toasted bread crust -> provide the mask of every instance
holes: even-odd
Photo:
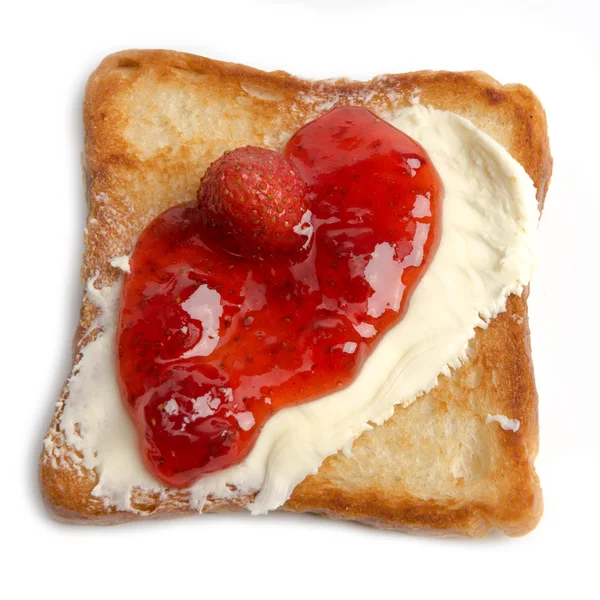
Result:
[[[243,66],[170,51],[127,51],[108,56],[89,79],[84,106],[85,162],[89,215],[82,280],[98,274],[98,285],[110,285],[119,275],[108,263],[112,257],[130,252],[137,236],[152,218],[171,205],[192,200],[204,169],[225,150],[250,143],[280,149],[288,136],[309,119],[337,104],[361,105],[389,115],[418,98],[421,103],[463,115],[506,147],[532,177],[542,209],[552,169],[544,110],[532,91],[515,83],[503,86],[482,72],[453,73],[428,71],[379,77],[367,82],[333,81],[307,82],[280,71],[267,73]],[[541,490],[533,465],[538,445],[537,401],[530,350],[526,297],[510,297],[506,312],[496,317],[487,329],[479,329],[470,349],[471,361],[408,408],[397,408],[390,421],[361,436],[353,446],[354,459],[340,453],[325,460],[318,472],[300,483],[283,509],[299,512],[317,512],[335,518],[351,519],[386,528],[481,536],[495,526],[514,536],[534,528],[542,512]],[[111,524],[140,517],[168,517],[193,513],[182,490],[170,490],[165,500],[134,490],[133,504],[140,513],[119,512],[91,494],[97,480],[96,473],[77,468],[66,458],[52,461],[51,448],[66,444],[59,427],[60,401],[40,461],[41,487],[49,508],[62,520]],[[79,327],[74,338],[74,366],[77,361],[83,334],[90,328],[96,309],[84,296]],[[517,433],[484,423],[486,414],[506,414],[521,421]],[[209,500],[205,512],[242,509],[252,498],[243,496],[233,501]],[[180,109],[165,117],[160,111],[160,93],[169,95]],[[432,482],[418,468],[423,459],[431,460],[437,476]],[[457,423],[449,438],[434,433],[450,422]],[[477,442],[465,455],[460,435]],[[458,463],[465,476],[451,473]],[[66,385],[60,399],[68,402]]]

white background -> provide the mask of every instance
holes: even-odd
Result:
[[[596,0],[471,2],[458,0],[393,2],[373,0],[262,2],[148,0],[80,2],[4,2],[0,27],[1,92],[0,96],[2,320],[2,493],[0,497],[0,593],[5,599],[34,594],[47,598],[168,597],[368,597],[542,597],[561,593],[573,598],[598,597],[600,438],[598,248],[600,242],[599,69],[599,4]],[[313,78],[337,76],[368,78],[379,73],[425,69],[484,69],[502,82],[524,82],[538,94],[547,109],[555,167],[541,226],[543,247],[530,298],[532,342],[540,400],[541,450],[537,464],[545,495],[545,516],[536,531],[519,540],[493,535],[482,541],[425,539],[312,517],[281,514],[252,518],[244,514],[125,525],[114,528],[75,527],[55,523],[46,515],[37,490],[36,459],[59,389],[70,368],[70,340],[76,325],[81,291],[78,276],[85,212],[79,157],[82,147],[81,108],[85,79],[105,54],[130,47],[176,49]]]

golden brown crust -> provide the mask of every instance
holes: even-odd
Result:
[[[268,74],[251,68],[170,51],[127,51],[108,56],[89,79],[84,106],[85,138],[85,165],[90,216],[88,221],[82,279],[98,274],[98,285],[111,284],[119,275],[108,263],[110,258],[131,251],[137,235],[154,216],[173,204],[190,200],[206,167],[225,150],[248,143],[280,148],[287,136],[305,121],[337,104],[363,105],[388,115],[419,97],[420,102],[463,115],[501,143],[521,163],[536,185],[542,208],[552,169],[544,111],[532,91],[517,84],[503,86],[482,72],[449,73],[428,71],[379,77],[367,82],[334,81],[308,82],[279,71]],[[538,443],[537,403],[530,352],[526,299],[510,297],[506,312],[495,319],[486,330],[479,330],[471,347],[471,361],[407,409],[398,408],[391,420],[360,437],[353,446],[354,459],[340,454],[328,458],[316,474],[308,477],[297,487],[284,509],[356,520],[381,527],[480,536],[495,526],[514,536],[533,529],[542,511],[541,493],[533,465]],[[140,513],[119,512],[91,494],[97,479],[96,473],[77,468],[68,457],[52,457],[53,448],[66,445],[59,427],[60,401],[40,461],[41,488],[48,505],[59,519],[80,522],[115,523],[138,517],[169,517],[193,513],[184,492],[172,490],[164,500],[135,490],[133,504]],[[84,333],[89,329],[96,309],[84,298],[74,345],[74,365]],[[484,423],[486,414],[506,414],[521,421],[517,433]],[[251,499],[247,497],[231,501],[209,501],[206,512],[241,509]],[[437,474],[434,482],[428,481],[419,462],[432,460],[428,468]],[[68,401],[65,387],[60,400]]]
[[[317,474],[306,478],[296,489],[285,508],[297,511],[321,512],[333,517],[354,519],[386,528],[413,529],[485,535],[494,525],[510,534],[521,534],[533,528],[539,520],[542,510],[541,492],[533,464],[537,450],[538,430],[537,397],[535,390],[530,352],[526,302],[523,298],[512,296],[505,312],[492,321],[488,329],[479,333],[471,346],[469,363],[440,382],[437,388],[408,408],[397,408],[394,417],[381,427],[389,430],[388,439],[401,440],[405,432],[399,420],[412,417],[411,411],[422,412],[423,406],[429,404],[432,410],[443,414],[449,410],[448,403],[452,403],[452,411],[475,413],[484,421],[487,414],[506,414],[521,421],[518,432],[497,430],[498,455],[486,472],[486,491],[481,495],[477,489],[481,482],[475,479],[471,482],[457,481],[455,486],[461,493],[444,501],[418,497],[401,488],[396,490],[387,485],[361,486],[361,493],[335,485],[336,474],[340,469],[338,462],[348,460],[341,454],[328,458]],[[368,445],[370,437],[381,438],[381,431],[365,433],[355,444],[354,453],[360,452],[361,445]],[[476,405],[470,390],[477,390]]]

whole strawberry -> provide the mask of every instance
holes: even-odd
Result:
[[[308,201],[308,189],[291,162],[281,154],[264,148],[247,146],[226,153],[210,165],[203,178],[197,196],[203,222],[210,232],[211,237],[231,253],[246,258],[264,259],[276,255],[289,255],[307,246],[309,226]]]

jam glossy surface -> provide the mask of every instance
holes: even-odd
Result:
[[[131,274],[125,278],[118,334],[119,379],[123,398],[139,433],[142,452],[148,468],[159,479],[172,486],[188,486],[203,475],[239,463],[252,448],[265,422],[279,409],[319,398],[349,385],[383,334],[401,319],[413,289],[432,258],[439,235],[442,184],[428,156],[418,144],[365,109],[351,107],[335,109],[303,127],[291,139],[284,151],[310,187],[310,209],[296,229],[307,240],[301,253],[256,264],[230,255],[207,237],[195,205],[171,208],[154,220],[141,235],[130,260]]]

